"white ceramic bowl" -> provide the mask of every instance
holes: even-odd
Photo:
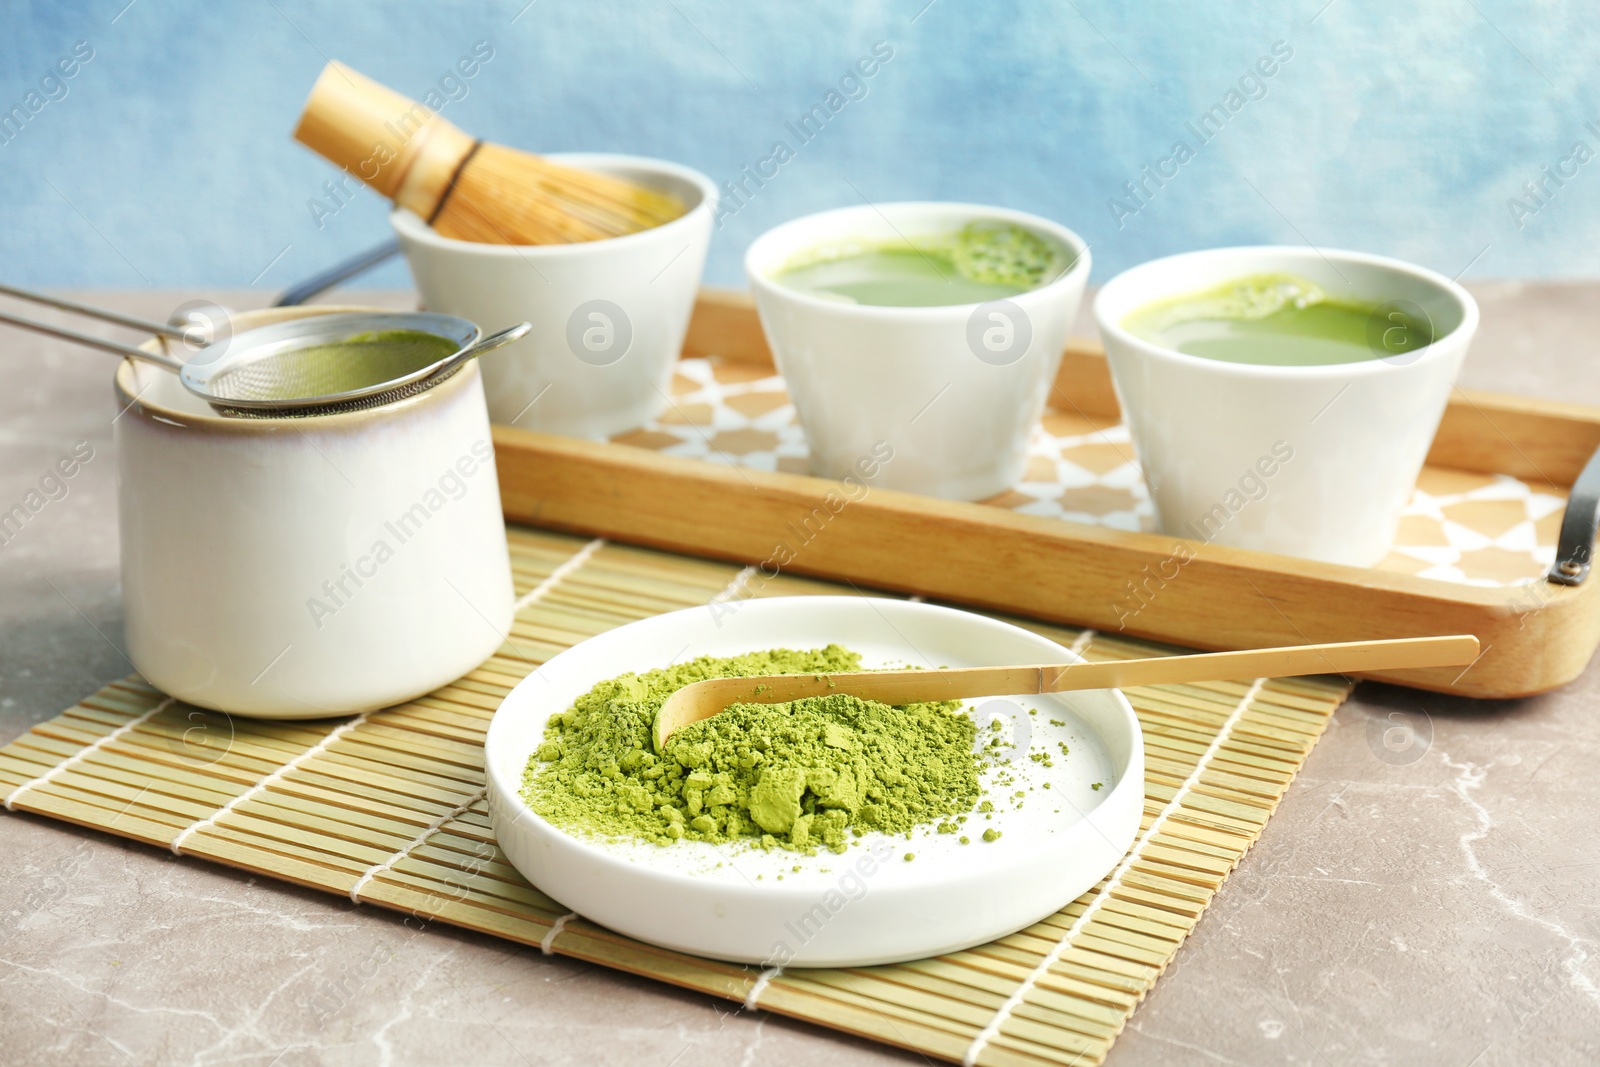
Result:
[[[1154,260],[1119,274],[1100,290],[1093,305],[1119,398],[1164,533],[1210,542],[1356,566],[1373,566],[1387,555],[1478,322],[1478,306],[1463,288],[1440,275],[1398,260],[1351,252],[1295,247],[1245,247],[1200,251]],[[1288,273],[1313,281],[1336,299],[1362,303],[1410,302],[1429,316],[1438,340],[1400,357],[1336,365],[1264,366],[1217,361],[1169,350],[1133,335],[1121,326],[1129,313],[1154,301],[1204,291],[1232,279],[1263,273]]]
[[[1000,208],[958,203],[894,203],[838,209],[800,218],[767,231],[750,246],[745,263],[767,337],[809,442],[813,473],[827,478],[859,477],[874,485],[952,499],[979,500],[1011,488],[1024,472],[1027,443],[1041,415],[1092,265],[1088,247],[1075,233],[1045,218]],[[771,278],[797,255],[833,241],[881,242],[952,232],[975,220],[1005,220],[1056,242],[1076,257],[1073,265],[1054,281],[1004,301],[936,307],[880,307],[832,301],[789,288]]]
[[[430,691],[464,674],[494,652],[509,632],[514,598],[489,425],[475,363],[419,395],[377,409],[299,419],[247,419],[221,416],[182,387],[176,374],[128,359],[114,377],[120,413],[115,422],[125,632],[130,656],[140,673],[159,689],[188,703],[244,715],[285,719],[321,717],[387,707]],[[305,315],[357,309],[321,307],[235,314],[234,331]]]
[[[538,888],[582,916],[642,941],[704,956],[765,965],[860,966],[951,952],[1009,934],[1053,913],[1092,886],[1120,861],[1138,829],[1144,790],[1142,737],[1126,698],[1114,690],[1014,699],[1013,708],[1039,708],[1039,715],[1015,714],[1033,749],[1052,752],[1054,767],[1045,768],[1016,751],[1007,767],[1020,783],[991,794],[997,810],[990,821],[975,814],[962,829],[972,840],[964,846],[952,835],[919,830],[913,840],[873,833],[856,840],[845,853],[806,856],[685,840],[668,847],[574,836],[532,813],[518,794],[525,766],[541,740],[547,719],[604,678],[704,655],[728,655],[774,647],[813,648],[836,642],[861,653],[867,667],[913,664],[953,666],[1075,661],[1069,650],[1023,629],[966,612],[921,603],[857,597],[792,597],[739,602],[734,612],[688,609],[624,625],[557,655],[512,691],[491,721],[485,751],[491,816],[496,839],[511,862]],[[1001,796],[1031,786],[1023,809],[1015,810]],[[1004,835],[990,844],[979,836],[991,826]],[[1063,740],[1072,748],[1064,758],[1056,746]]]
[[[598,439],[642,425],[665,408],[672,369],[678,357],[700,283],[717,199],[715,184],[701,173],[677,164],[627,155],[551,154],[551,160],[626,178],[675,194],[690,208],[685,215],[662,226],[610,240],[558,245],[510,246],[460,241],[440,236],[410,210],[398,209],[390,216],[427,309],[466,317],[490,333],[526,319],[534,327],[526,338],[480,359],[492,421],[547,432]]]

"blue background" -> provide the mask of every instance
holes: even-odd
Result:
[[[621,150],[683,161],[723,182],[785,141],[797,156],[716,232],[707,281],[742,286],[742,251],[763,229],[800,213],[863,201],[959,198],[1048,214],[1080,232],[1094,247],[1096,280],[1155,255],[1218,244],[1275,242],[1354,248],[1406,257],[1454,276],[1595,276],[1600,228],[1600,160],[1568,164],[1569,179],[1534,201],[1523,188],[1571,155],[1575,142],[1600,151],[1593,79],[1600,37],[1578,4],[1519,5],[1491,0],[1407,4],[1345,0],[1276,4],[988,4],[959,0],[763,5],[670,2],[332,3],[256,0],[204,5],[158,0],[8,4],[0,37],[0,111],[18,104],[80,39],[96,54],[0,151],[0,277],[31,286],[284,286],[386,236],[385,205],[367,190],[319,226],[309,205],[336,171],[288,138],[305,95],[328,57],[419,97],[482,39],[496,52],[445,115],[487,138],[537,150]],[[802,146],[786,126],[823,97],[880,40],[895,54],[814,140]],[[1206,145],[1185,127],[1227,94],[1280,39],[1294,54]],[[1196,153],[1142,206],[1122,188],[1182,140]],[[397,285],[407,278],[397,263],[372,280]],[[1117,220],[1107,201],[1116,196],[1139,211]]]

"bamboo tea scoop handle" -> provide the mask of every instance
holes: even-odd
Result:
[[[673,731],[740,703],[772,704],[837,693],[894,705],[931,701],[1254,678],[1466,665],[1477,658],[1480,642],[1471,634],[1432,637],[1321,644],[1088,663],[855,672],[710,679],[690,684],[674,692],[660,709],[655,722],[654,743],[659,752]]]

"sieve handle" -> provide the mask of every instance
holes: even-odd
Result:
[[[181,340],[187,339],[184,327],[151,321],[45,294],[0,284],[0,293],[123,326]],[[61,334],[69,339],[75,339],[74,335]],[[16,324],[22,324],[14,319],[6,319]]]
[[[461,350],[437,367],[432,374],[428,375],[427,381],[436,381],[447,376],[469,360],[522,338],[531,330],[531,323],[523,322],[483,339]]]
[[[149,362],[176,373],[183,371],[184,363],[167,355],[152,352],[106,339],[79,333],[75,331],[0,311],[0,321],[26,329],[116,354]],[[2,291],[15,292],[1,287]]]

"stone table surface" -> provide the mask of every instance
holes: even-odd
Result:
[[[1475,702],[1364,683],[1335,719],[1264,833],[1116,1044],[1110,1064],[1587,1064],[1600,1061],[1600,667],[1559,692],[1506,703]],[[302,1065],[467,1062],[482,1064],[869,1064],[920,1059],[817,1028],[441,925],[415,936],[396,915],[24,814],[0,817],[0,1060],[9,1063]],[[122,650],[109,357],[9,329],[0,335],[0,511],[20,499],[56,459],[86,440],[95,454],[60,498],[0,550],[0,743],[132,669]],[[1463,385],[1600,405],[1600,284],[1483,283],[1472,287],[1483,307],[1483,328],[1465,369]],[[193,294],[115,292],[90,295],[125,310],[160,318]],[[1413,730],[1418,742],[1398,757],[1377,739],[1395,724]],[[330,1018],[312,1003],[340,986],[352,991]],[[211,294],[238,308],[265,304],[265,293]],[[376,299],[399,307],[409,296],[390,292]]]

